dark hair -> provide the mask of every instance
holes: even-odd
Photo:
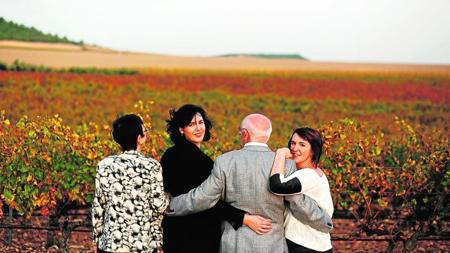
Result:
[[[129,114],[118,118],[113,122],[113,128],[112,132],[113,138],[121,147],[123,151],[131,150],[135,150],[137,147],[137,138],[139,135],[144,136],[143,128],[142,127],[143,123],[142,119],[138,116],[134,114]]]
[[[205,125],[205,133],[203,141],[208,141],[211,137],[210,130],[212,127],[212,121],[208,118],[207,114],[203,108],[199,106],[190,104],[186,104],[182,106],[177,110],[173,109],[169,111],[170,117],[167,121],[167,131],[170,135],[172,142],[176,144],[185,139],[186,138],[180,134],[179,127],[183,128],[190,124],[193,117],[199,112],[203,118]]]
[[[314,129],[307,127],[301,127],[303,128],[299,128],[295,129],[290,138],[288,143],[288,147],[290,148],[290,144],[292,140],[293,135],[296,134],[302,138],[310,143],[313,154],[312,156],[312,160],[316,168],[318,164],[322,153],[323,144],[323,140],[322,136],[320,132]]]

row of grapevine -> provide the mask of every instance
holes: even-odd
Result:
[[[448,141],[448,136],[437,133],[433,136],[423,136],[418,133],[405,121],[397,118],[393,123],[397,126],[399,133],[393,138],[387,139],[381,131],[366,131],[363,123],[348,119],[326,123],[321,129],[326,141],[324,158],[321,162],[323,168],[330,179],[330,185],[336,210],[351,212],[361,231],[369,235],[396,235],[398,240],[411,237],[415,233],[426,234],[438,231],[446,214],[443,210],[448,210],[448,184],[450,179]],[[66,203],[91,204],[96,163],[105,156],[118,152],[117,146],[111,141],[109,125],[99,126],[94,123],[83,124],[75,131],[64,123],[61,116],[29,118],[25,116],[13,125],[2,110],[0,116],[1,166],[0,179],[0,207],[4,204],[13,208],[21,215],[28,217],[37,209],[43,215],[57,214],[57,203]],[[167,133],[153,131],[150,135],[149,143],[143,153],[158,158],[169,144]],[[231,142],[219,143],[208,143],[205,149],[205,153],[216,156],[230,149],[237,148],[236,144]],[[146,119],[147,128],[152,129],[148,108],[144,103],[138,102],[135,109]],[[394,220],[391,224],[386,224],[385,219]]]

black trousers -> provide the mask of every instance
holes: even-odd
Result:
[[[97,253],[110,253],[110,252],[102,250],[101,249],[97,247]]]
[[[287,239],[286,240],[289,252],[290,253],[332,253],[332,249],[325,251],[316,251],[305,247],[301,245],[295,243]]]
[[[105,251],[100,249],[97,247],[97,253],[113,253],[111,252]],[[157,252],[156,248],[153,252],[153,253],[157,253]]]

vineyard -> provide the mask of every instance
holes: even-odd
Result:
[[[259,111],[272,119],[273,131],[269,146],[275,148],[285,146],[292,130],[300,126],[311,126],[321,130],[325,139],[324,155],[320,165],[329,178],[335,209],[335,217],[349,219],[356,229],[346,234],[332,234],[334,239],[371,238],[387,241],[386,248],[373,249],[369,252],[413,251],[422,238],[428,238],[428,246],[445,253],[450,238],[449,211],[450,151],[449,147],[450,107],[450,75],[433,73],[315,72],[279,72],[148,70],[140,74],[118,75],[0,71],[0,215],[6,237],[12,238],[6,228],[12,224],[21,227],[36,216],[46,217],[47,245],[58,244],[67,248],[72,231],[79,229],[89,231],[89,216],[77,222],[64,216],[80,207],[90,206],[94,189],[95,165],[105,156],[119,152],[118,146],[112,141],[110,124],[119,115],[126,113],[137,113],[142,116],[150,133],[145,153],[158,159],[171,143],[164,126],[169,110],[186,103],[198,104],[204,107],[213,121],[212,139],[202,147],[207,154],[214,157],[240,146],[238,132],[239,123],[246,114]],[[335,252],[341,252],[338,245],[334,245]]]

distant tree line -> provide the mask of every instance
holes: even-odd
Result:
[[[70,40],[64,36],[62,37],[48,33],[44,33],[33,27],[28,27],[24,25],[14,23],[13,21],[8,21],[1,17],[0,18],[0,40],[9,40],[28,41],[39,42],[62,43],[66,43],[79,45],[83,45],[84,43],[82,40],[78,42]]]
[[[44,72],[65,73],[88,74],[93,74],[116,75],[130,75],[139,74],[138,70],[122,68],[116,69],[106,69],[91,67],[71,67],[67,69],[56,69],[48,67],[41,65],[36,65],[30,64],[16,60],[11,64],[7,64],[0,61],[0,71],[6,71],[29,72]]]

